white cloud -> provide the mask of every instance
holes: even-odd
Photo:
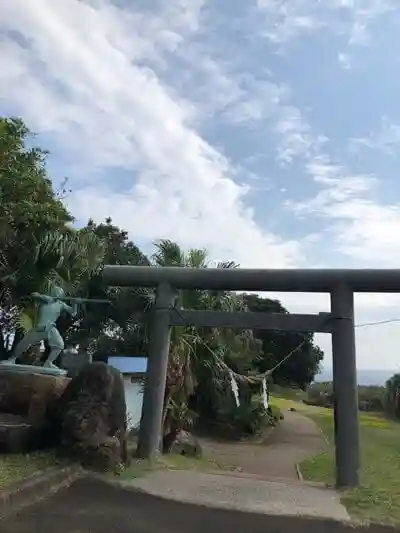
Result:
[[[399,342],[400,326],[398,322],[393,322],[364,328],[356,329],[357,362],[358,368],[373,369],[386,369],[395,372],[400,370],[400,365],[396,348]],[[324,351],[325,355],[324,362],[324,366],[328,367],[332,367],[332,361],[331,336],[326,334],[317,334],[315,338],[319,345]]]
[[[374,198],[374,193],[378,183],[374,176],[362,175],[352,175],[347,169],[330,163],[329,159],[322,164],[318,161],[307,165],[307,169],[313,180],[322,186],[320,190],[314,197],[303,202],[287,202],[287,207],[296,211],[300,215],[306,215],[312,213],[326,220],[329,224],[328,228],[331,238],[331,243],[335,250],[345,255],[358,265],[370,268],[397,268],[400,263],[400,242],[398,238],[400,231],[400,203],[380,204]]]
[[[283,164],[288,164],[292,163],[294,159],[300,157],[307,158],[311,157],[313,153],[316,153],[328,139],[322,135],[317,136],[313,134],[310,126],[304,119],[300,110],[290,105],[285,105],[281,107],[279,116],[276,123],[275,131],[281,138],[277,151],[277,161]]]
[[[113,216],[115,222],[128,229],[140,241],[172,236],[185,246],[202,244],[220,257],[234,257],[244,264],[279,266],[289,266],[302,261],[300,243],[284,240],[259,228],[245,202],[247,187],[240,184],[240,179],[230,161],[205,141],[195,130],[197,115],[195,107],[162,82],[154,70],[140,63],[163,64],[163,52],[172,50],[179,46],[188,34],[197,30],[201,22],[200,2],[173,1],[159,13],[138,16],[131,8],[123,11],[105,2],[82,3],[75,0],[26,2],[15,0],[7,6],[1,23],[11,30],[21,32],[30,43],[29,48],[23,48],[14,43],[6,42],[7,54],[2,54],[1,85],[3,97],[16,106],[37,132],[54,132],[68,148],[71,159],[78,157],[88,164],[100,167],[133,169],[136,183],[119,192],[115,191],[116,182],[87,184],[70,197],[70,206],[78,218]],[[214,67],[209,60],[208,68]]]
[[[355,173],[346,165],[335,163],[327,152],[329,141],[325,136],[314,132],[300,110],[291,107],[289,119],[283,114],[277,128],[282,137],[277,150],[277,160],[291,163],[295,157],[303,167],[304,172],[318,188],[318,192],[302,201],[285,200],[286,208],[300,217],[315,216],[327,222],[326,233],[330,235],[332,249],[346,256],[354,262],[370,268],[382,266],[396,268],[400,263],[400,242],[398,238],[400,230],[400,203],[380,204],[376,199],[376,193],[380,186],[380,182],[374,175]],[[400,142],[400,136],[397,126],[390,124],[385,119],[381,132],[362,141],[364,145],[391,153],[395,144]]]
[[[380,126],[378,130],[370,133],[363,137],[353,138],[349,140],[349,146],[352,153],[359,153],[363,149],[370,149],[380,151],[388,155],[393,155],[397,154],[400,147],[400,126],[390,121],[388,117],[384,116],[381,120]]]
[[[258,9],[265,15],[263,22],[263,35],[274,43],[284,44],[300,37],[314,35],[321,31],[327,31],[335,35],[346,36],[349,45],[365,45],[369,43],[370,36],[369,32],[371,28],[380,18],[393,12],[398,8],[397,0],[365,0],[361,1],[353,0],[257,0]]]
[[[110,215],[115,223],[128,230],[135,241],[144,244],[161,237],[174,238],[184,246],[205,246],[217,259],[235,259],[244,266],[275,267],[306,266],[308,247],[319,246],[322,229],[314,229],[300,240],[284,238],[265,229],[269,223],[267,213],[263,213],[263,228],[259,225],[248,199],[249,185],[242,182],[252,174],[244,165],[234,165],[218,146],[208,143],[202,133],[203,123],[219,114],[235,129],[265,123],[264,133],[273,131],[280,140],[276,159],[284,168],[299,161],[318,193],[303,202],[289,205],[298,213],[319,215],[328,221],[332,239],[332,249],[368,264],[391,265],[400,259],[400,252],[395,238],[400,228],[397,207],[376,204],[370,195],[376,185],[374,177],[356,174],[327,155],[329,139],[315,133],[302,112],[290,103],[290,91],[287,85],[274,79],[268,69],[260,73],[236,72],[228,51],[224,59],[214,57],[196,42],[206,30],[204,14],[207,10],[205,0],[176,0],[160,3],[161,7],[139,12],[129,3],[124,7],[117,7],[106,0],[81,1],[77,0],[12,0],[3,5],[0,27],[4,32],[0,40],[0,101],[24,117],[34,131],[50,135],[66,167],[74,172],[74,192],[68,199],[72,212],[83,222],[90,216],[99,221]],[[360,42],[374,21],[393,4],[389,1],[369,0],[361,4],[344,0],[313,1],[309,0],[277,1],[260,0],[259,5],[266,15],[265,36],[279,44],[329,27],[330,31],[346,34],[350,42]],[[328,295],[285,295],[284,302],[294,311],[330,310]],[[356,300],[362,313],[386,306],[390,312],[396,300],[380,295],[363,295]],[[176,79],[170,66],[172,57],[185,65]],[[332,24],[332,11],[345,14],[345,22]],[[278,188],[290,196],[290,187],[277,182]],[[318,262],[322,265],[329,260],[322,256]],[[124,181],[119,179],[119,171],[124,171]]]
[[[301,111],[293,107],[284,107],[291,112],[283,112],[277,126],[277,130],[281,137],[276,156],[279,162],[291,163],[295,160],[318,189],[314,195],[309,195],[302,201],[295,201],[289,198],[285,202],[286,209],[300,218],[312,217],[323,222],[325,243],[329,243],[330,257],[342,257],[337,266],[343,267],[386,268],[398,268],[400,261],[400,202],[380,203],[376,198],[382,182],[374,175],[353,172],[347,165],[333,161],[329,154],[329,139],[324,135],[315,133]],[[359,316],[368,311],[370,317],[377,316],[383,311],[393,313],[400,304],[400,295],[374,295],[365,294],[357,296]],[[395,145],[397,129],[392,125],[384,130],[391,135],[376,135],[379,140],[374,146],[384,147]],[[323,307],[323,299],[319,298],[319,308]],[[317,300],[313,300],[313,305],[317,306]]]
[[[350,70],[352,65],[351,59],[348,53],[339,53],[338,56],[338,61],[341,67],[345,70]]]
[[[391,204],[380,204],[375,198],[379,182],[373,175],[353,174],[347,169],[332,163],[327,155],[315,159],[306,165],[307,171],[314,181],[322,187],[316,196],[303,203],[291,204],[291,208],[297,209],[300,214],[311,212],[330,221],[330,231],[336,250],[350,258],[358,264],[371,268],[381,268],[384,264],[385,268],[397,268],[400,263],[400,242],[398,238],[400,230],[400,204],[395,202]]]
[[[224,113],[224,119],[235,126],[240,125],[256,123],[265,120],[273,120],[281,115],[283,103],[287,97],[288,93],[288,89],[285,85],[272,82],[268,73],[262,78],[248,75],[244,76],[236,75],[235,80],[238,90],[237,97],[226,109]]]

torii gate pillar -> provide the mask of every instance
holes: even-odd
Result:
[[[354,296],[352,288],[344,284],[339,284],[331,291],[331,312],[333,317],[332,330],[333,372],[334,402],[336,484],[338,488],[358,486],[360,465],[359,450],[358,402],[357,385],[356,356],[354,320]]]

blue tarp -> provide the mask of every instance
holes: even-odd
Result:
[[[108,359],[108,365],[112,366],[118,370],[123,374],[146,373],[147,367],[147,357],[137,357],[115,356],[109,356]]]

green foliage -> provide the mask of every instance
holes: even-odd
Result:
[[[101,268],[104,255],[102,243],[90,230],[75,230],[69,224],[74,220],[54,191],[46,170],[46,153],[40,149],[32,146],[32,136],[25,124],[19,119],[0,118],[0,299],[1,303],[0,318],[0,358],[8,357],[10,332],[16,329],[15,342],[21,337],[23,331],[35,322],[35,308],[29,298],[30,292],[40,292],[48,290],[51,285],[57,284],[72,294],[80,289],[81,283]]]
[[[168,411],[170,423],[170,428],[169,426],[168,431],[178,431],[183,430],[190,431],[193,427],[198,416],[196,412],[190,409],[185,397],[179,398],[177,394],[174,399],[172,398],[168,406]]]
[[[219,424],[232,428],[240,436],[254,436],[259,434],[268,426],[276,426],[282,416],[278,407],[271,406],[271,409],[265,409],[261,396],[255,395],[248,401],[241,402],[238,407],[233,401],[227,401],[220,409],[218,416],[218,420]]]
[[[53,231],[63,232],[68,230],[67,224],[71,222],[72,218],[61,201],[56,198],[50,181],[47,176],[45,165],[46,161],[46,153],[39,149],[28,147],[31,136],[30,132],[20,119],[0,119],[0,248],[2,252],[2,266],[1,273],[2,293],[6,292],[12,298],[11,290],[20,295],[24,294],[24,287],[19,285],[23,282],[22,270],[32,261],[32,252],[36,251],[44,236]]]
[[[359,410],[367,412],[383,412],[385,409],[385,388],[376,386],[358,386],[358,400]],[[307,399],[305,400],[308,404],[323,407],[333,407],[334,400],[333,393],[333,386],[332,382],[323,382],[321,383],[315,383],[308,388],[307,395]]]
[[[147,354],[147,343],[146,324],[143,316],[144,312],[149,306],[152,300],[152,291],[141,288],[108,288],[100,275],[94,274],[81,283],[80,293],[88,298],[110,299],[114,305],[88,305],[82,319],[67,330],[66,335],[71,342],[80,344],[82,348],[91,350],[94,360],[106,360],[107,356],[114,354],[129,356],[134,355],[140,356]],[[104,223],[97,224],[90,220],[84,230],[93,234],[104,244],[104,264],[138,265],[149,266],[151,262],[129,238],[127,232],[114,225],[111,219],[107,218]]]
[[[208,252],[203,249],[184,250],[174,241],[161,240],[156,243],[154,254],[149,259],[128,237],[127,232],[114,225],[110,218],[99,224],[90,219],[84,228],[77,230],[72,227],[73,218],[60,197],[53,189],[46,167],[46,152],[33,146],[34,138],[21,119],[0,118],[0,359],[10,356],[10,338],[14,337],[14,344],[35,324],[37,309],[29,295],[33,292],[48,292],[53,285],[60,285],[67,294],[88,298],[109,299],[113,305],[86,305],[85,312],[72,320],[62,316],[57,324],[67,344],[76,343],[92,353],[94,360],[105,360],[111,354],[131,356],[148,354],[148,312],[154,301],[153,290],[138,288],[108,288],[102,279],[101,270],[104,264],[123,265],[170,266],[208,268]],[[194,418],[193,412],[210,420],[219,420],[221,406],[228,395],[232,401],[228,375],[229,368],[239,375],[253,375],[270,369],[304,338],[308,347],[283,365],[274,375],[275,380],[295,383],[303,387],[313,376],[323,355],[312,343],[312,336],[271,332],[266,334],[240,329],[195,328],[191,326],[174,327],[172,333],[164,411],[164,422],[172,427]],[[177,308],[231,311],[256,311],[287,312],[279,302],[260,298],[255,295],[240,295],[230,291],[184,290],[178,294]],[[240,427],[246,428],[246,416],[251,417],[249,432],[254,432],[269,417],[254,397],[254,391],[249,385],[240,383],[242,406],[238,412],[236,408],[231,413]],[[237,264],[231,261],[218,264],[218,268],[237,268]]]
[[[262,344],[262,356],[258,359],[257,368],[258,372],[265,372],[275,367],[290,352],[296,348],[303,342],[303,346],[274,371],[272,377],[275,384],[287,387],[294,386],[304,389],[312,382],[323,358],[323,352],[313,342],[313,333],[305,333],[263,330],[253,332],[255,336]],[[279,313],[287,314],[288,312],[279,301],[262,298],[255,294],[246,294],[243,299],[247,309],[254,312]]]
[[[400,419],[400,374],[395,374],[386,382],[385,389],[385,396],[384,403],[386,412],[390,415]]]
[[[174,328],[171,334],[171,345],[165,411],[166,428],[173,423],[173,411],[169,409],[169,403],[174,402],[178,405],[182,402],[187,403],[200,415],[213,419],[217,417],[215,408],[230,386],[227,380],[227,366],[236,372],[244,372],[250,369],[260,353],[260,344],[254,338],[251,331],[209,328],[196,328],[188,325]],[[184,309],[240,310],[244,308],[243,297],[228,291],[182,290],[177,297],[178,307]],[[171,266],[199,268],[207,268],[208,264],[207,250],[200,249],[182,250],[174,241],[162,240],[155,244],[156,250],[152,258],[155,266]],[[236,268],[236,263],[219,263],[218,268]]]
[[[274,384],[270,385],[270,391],[273,395],[278,397],[301,402],[302,401],[307,400],[308,392],[298,388],[294,387],[284,387]]]

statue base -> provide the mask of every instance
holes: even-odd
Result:
[[[28,365],[18,364],[14,363],[10,363],[6,362],[0,362],[0,372],[26,373],[43,375],[54,376],[59,376],[64,377],[67,375],[67,371],[63,369],[52,368],[40,366]]]
[[[0,453],[29,453],[34,450],[54,446],[54,433],[53,422],[59,399],[70,381],[65,375],[54,375],[54,370],[30,365],[21,365],[10,363],[2,363],[0,369]],[[48,373],[53,370],[53,375]]]

